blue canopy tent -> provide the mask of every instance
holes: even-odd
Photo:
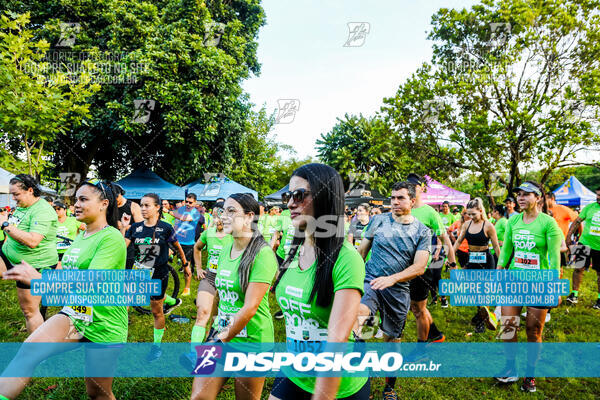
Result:
[[[131,199],[141,199],[144,194],[149,193],[156,193],[161,199],[174,200],[182,200],[185,196],[183,188],[168,182],[149,169],[145,168],[141,168],[134,171],[129,175],[122,179],[116,182],[119,185],[126,191],[125,197]]]
[[[258,193],[254,190],[248,188],[226,177],[222,178],[214,177],[207,183],[202,183],[202,179],[199,179],[184,186],[183,189],[190,193],[196,194],[198,200],[205,201],[215,201],[219,198],[226,198],[235,193],[249,193],[253,195],[256,200],[258,200]]]
[[[560,187],[553,192],[555,195],[557,203],[566,206],[578,206],[582,207],[588,204],[596,201],[596,194],[586,187],[575,177],[571,176],[568,180],[563,183]]]
[[[270,206],[270,205],[281,204],[282,202],[282,193],[289,191],[289,185],[286,185],[281,189],[276,192],[266,196],[264,199],[266,203]]]

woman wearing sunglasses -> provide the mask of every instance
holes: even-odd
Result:
[[[287,343],[296,351],[305,351],[306,347],[318,348],[326,342],[348,342],[358,314],[365,276],[364,262],[351,243],[344,239],[344,193],[342,179],[334,169],[326,165],[314,163],[305,165],[294,171],[289,183],[289,192],[283,194],[282,199],[288,203],[292,220],[297,232],[280,274],[275,293],[277,301],[285,317]],[[370,385],[368,377],[289,377],[275,378],[269,400],[306,399],[369,399]]]
[[[161,281],[161,294],[154,296],[150,296],[150,302],[152,313],[154,318],[153,345],[146,359],[149,363],[156,360],[163,354],[160,346],[165,329],[165,318],[163,310],[163,302],[172,308],[181,304],[183,300],[172,298],[166,294],[169,278],[169,268],[168,264],[170,244],[176,249],[187,272],[191,273],[183,250],[176,237],[173,227],[165,221],[159,220],[162,206],[158,195],[154,193],[148,193],[142,197],[140,205],[143,221],[135,223],[129,227],[125,225],[125,245],[134,247],[134,262],[133,269],[149,270],[152,278]]]
[[[9,181],[9,191],[17,205],[13,215],[3,222],[1,228],[6,236],[6,240],[0,252],[0,271],[9,270],[22,262],[26,263],[39,271],[50,268],[55,269],[58,263],[57,242],[56,233],[57,235],[58,218],[56,213],[50,204],[44,199],[40,197],[41,193],[36,181],[32,176],[24,174],[18,174]],[[41,297],[31,295],[29,284],[17,280],[17,295],[20,307],[25,317],[27,330],[30,333],[34,332],[44,321],[39,308]]]
[[[198,278],[202,279],[199,284],[196,298],[197,314],[196,321],[191,334],[191,352],[188,356],[191,362],[195,362],[196,357],[195,346],[204,341],[207,326],[213,314],[213,305],[216,292],[215,280],[221,251],[230,244],[233,239],[231,235],[225,232],[221,218],[223,213],[224,203],[220,202],[215,204],[212,221],[214,225],[210,227],[202,233],[194,248],[194,252],[195,262],[198,267],[197,270]],[[202,270],[202,252],[205,248],[208,254],[207,267],[207,271]]]
[[[232,239],[224,245],[219,257],[215,283],[219,296],[218,315],[208,341],[240,343],[268,343],[274,341],[274,328],[268,302],[268,291],[277,270],[277,262],[274,254],[257,228],[257,221],[260,211],[258,203],[250,193],[232,194],[225,202],[222,218],[224,233],[232,235]],[[192,399],[215,399],[228,378],[224,377],[196,377],[193,382]],[[235,378],[235,387],[236,399],[256,399],[260,397],[265,381],[264,377]]]
[[[78,221],[86,224],[86,230],[78,235],[63,256],[62,265],[63,269],[125,269],[126,255],[126,246],[117,224],[118,216],[115,191],[110,183],[100,182],[84,182],[76,192],[75,215]],[[85,347],[86,365],[113,365],[119,350],[119,346],[126,342],[128,330],[128,316],[125,306],[81,306],[73,305],[64,307],[61,311],[46,321],[26,339],[25,343],[63,343],[90,342],[96,345]],[[19,351],[7,369],[17,364],[20,371],[32,372],[38,364],[60,350],[53,346],[35,347],[35,351],[30,347],[23,346]],[[112,391],[113,377],[85,378],[87,393],[91,398],[114,399]],[[23,390],[31,378],[14,377],[16,378],[0,378],[0,399],[15,399]],[[32,279],[40,279],[42,274],[25,262],[4,273],[2,278],[14,280],[29,285]],[[107,370],[107,376],[111,375],[113,371]]]

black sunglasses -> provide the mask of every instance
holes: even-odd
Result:
[[[289,191],[282,193],[281,197],[284,203],[288,203],[291,198],[293,198],[294,202],[299,203],[303,202],[306,197],[306,195],[311,193],[311,192],[305,189],[301,188],[294,191]]]

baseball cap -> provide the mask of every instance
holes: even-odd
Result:
[[[542,194],[539,188],[529,182],[524,182],[524,183],[514,189],[513,191],[516,192],[521,190],[530,193],[534,193],[539,196],[543,195]]]
[[[53,207],[56,208],[61,208],[65,209],[68,207],[65,204],[59,201],[56,201],[53,203]]]
[[[410,173],[407,177],[406,180],[409,182],[414,184],[418,186],[427,186],[427,183],[425,179],[419,175],[418,175],[414,173]]]
[[[508,201],[515,203],[516,203],[516,200],[512,197],[511,196],[507,197],[504,201],[506,203]]]

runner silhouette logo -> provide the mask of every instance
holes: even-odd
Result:
[[[221,358],[222,354],[222,349],[220,346],[208,345],[204,345],[202,346],[196,346],[197,357],[197,363],[192,373],[194,375],[206,375],[211,374],[216,370],[217,359]]]

